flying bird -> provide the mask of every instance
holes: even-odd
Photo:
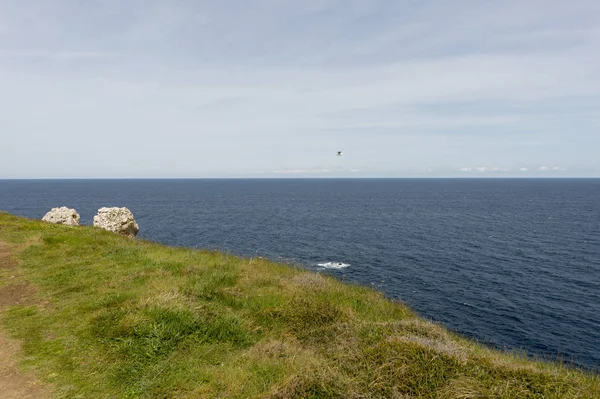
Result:
[[[338,151],[337,154],[337,156],[343,156],[343,152],[342,151]]]

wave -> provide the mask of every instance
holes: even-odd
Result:
[[[350,266],[351,265],[346,263],[340,262],[333,262],[329,261],[331,262],[318,263],[318,266],[331,269],[340,269],[345,268]]]

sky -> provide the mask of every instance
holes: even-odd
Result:
[[[305,0],[301,1],[253,0],[127,0],[0,0],[0,178],[395,177],[600,177],[600,1],[594,0],[436,0]]]

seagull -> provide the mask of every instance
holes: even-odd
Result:
[[[343,156],[343,152],[342,151],[338,151],[337,154],[337,156]]]

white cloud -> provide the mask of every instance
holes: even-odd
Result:
[[[328,169],[284,169],[282,170],[275,170],[271,173],[284,174],[292,174],[311,173],[329,173],[332,171]]]
[[[484,166],[478,166],[476,167],[464,167],[458,170],[461,172],[477,172],[481,173],[492,172],[506,172],[510,170],[508,168],[493,166],[494,167]]]
[[[63,59],[67,60],[80,59],[90,59],[103,58],[115,56],[115,54],[113,53],[94,51],[54,51],[32,50],[20,50],[12,51],[0,50],[0,58],[30,58],[53,59]]]
[[[494,167],[481,166],[474,169],[478,171],[479,172],[501,172],[508,171],[508,169],[506,168],[498,167],[494,166]]]
[[[526,167],[521,167],[519,170],[522,172],[527,172],[529,169]]]
[[[542,172],[556,172],[565,171],[568,169],[561,166],[551,166],[553,167],[547,166],[541,166],[537,168],[537,171]]]

